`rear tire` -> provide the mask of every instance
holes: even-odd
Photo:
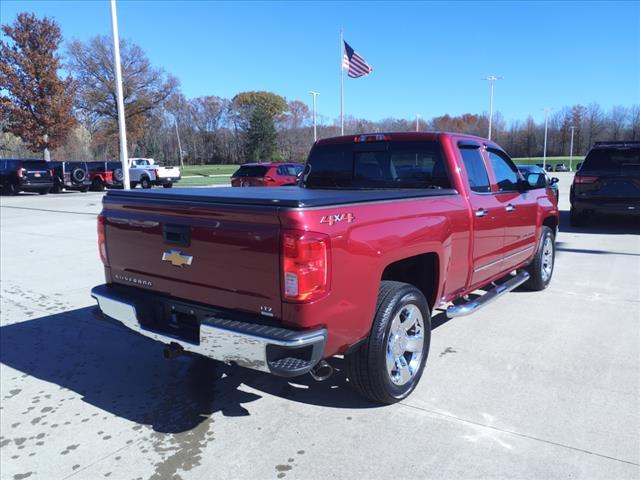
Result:
[[[140,181],[141,187],[144,189],[149,189],[152,187],[150,179],[147,177],[142,177]]]
[[[131,189],[135,189],[138,184],[139,183],[135,181],[131,181],[133,182],[130,182],[130,187]]]
[[[173,183],[165,183],[164,185],[163,183],[163,188],[171,188],[173,187]]]
[[[79,189],[80,192],[85,193],[89,191],[89,186],[84,186]]]
[[[586,225],[588,219],[586,214],[572,207],[570,210],[570,225],[573,227],[582,227]]]
[[[2,195],[13,196],[17,194],[17,189],[14,183],[8,183],[2,187]]]
[[[355,390],[365,397],[373,401],[385,404],[393,404],[407,397],[416,387],[424,370],[429,350],[431,331],[429,306],[421,291],[409,284],[392,281],[381,281],[375,315],[370,333],[367,339],[354,350],[345,355],[346,372],[350,382]]]
[[[50,189],[43,189],[45,190],[41,190],[37,192],[41,195],[45,195],[49,193],[50,191]]]
[[[541,239],[535,256],[533,260],[525,269],[531,277],[522,285],[526,288],[533,291],[540,291],[546,289],[550,283],[553,274],[555,263],[555,239],[552,231],[548,226],[543,226],[542,229]]]
[[[93,180],[91,188],[92,191],[96,191],[100,192],[105,190],[105,185],[103,181],[98,178],[97,178]]]

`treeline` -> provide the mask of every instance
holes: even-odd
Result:
[[[46,148],[55,159],[113,159],[119,156],[116,104],[111,41],[108,37],[96,37],[86,42],[72,41],[61,54],[62,37],[59,27],[52,18],[40,19],[31,14],[19,14],[13,25],[2,26],[4,37],[0,42],[0,109],[2,129],[0,136],[0,155],[4,157],[40,156]],[[304,160],[313,142],[312,116],[308,106],[300,100],[288,100],[273,92],[242,92],[229,99],[212,95],[189,99],[181,93],[179,81],[175,77],[152,65],[141,47],[123,40],[120,47],[122,60],[126,125],[129,156],[151,157],[168,164],[220,164],[262,160]],[[547,156],[569,155],[571,130],[574,126],[574,155],[583,155],[596,140],[640,140],[640,105],[614,107],[607,111],[594,103],[586,106],[577,105],[561,108],[549,114]],[[493,138],[515,157],[542,156],[545,124],[531,118],[507,123],[498,112],[493,119]],[[488,120],[486,114],[469,114],[453,117],[447,115],[420,122],[420,129],[459,132],[487,136]],[[415,131],[415,120],[390,118],[375,122],[347,116],[345,120],[345,133]],[[340,135],[338,122],[319,117],[318,138]]]

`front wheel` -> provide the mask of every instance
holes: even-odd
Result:
[[[547,288],[553,275],[555,259],[555,239],[552,231],[548,226],[543,226],[542,229],[541,239],[535,256],[533,260],[525,269],[531,277],[522,285],[527,289],[535,291],[540,291]]]
[[[349,381],[360,394],[373,401],[385,404],[395,403],[407,397],[416,387],[424,370],[429,350],[431,330],[429,306],[421,291],[409,284],[392,281],[382,281],[379,291],[376,311],[369,337],[355,350],[345,355],[346,369]]]

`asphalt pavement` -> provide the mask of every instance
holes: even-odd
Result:
[[[550,288],[543,292],[514,291],[472,316],[447,321],[441,312],[435,312],[431,351],[426,371],[415,393],[395,406],[379,406],[357,397],[348,387],[341,372],[320,384],[307,375],[290,381],[235,367],[217,368],[212,362],[191,357],[163,360],[161,345],[95,318],[90,288],[104,281],[96,243],[95,215],[100,211],[101,193],[0,197],[0,479],[234,479],[421,478],[640,479],[640,224],[610,219],[578,230],[568,227],[568,189],[572,174],[556,174],[560,178],[562,221],[555,274]],[[332,361],[339,371],[341,359]]]

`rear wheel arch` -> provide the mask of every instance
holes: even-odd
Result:
[[[436,306],[438,292],[440,273],[440,260],[437,253],[433,252],[429,252],[395,261],[386,266],[381,276],[381,281],[395,281],[409,284],[414,286],[419,289],[424,296],[431,310]]]

